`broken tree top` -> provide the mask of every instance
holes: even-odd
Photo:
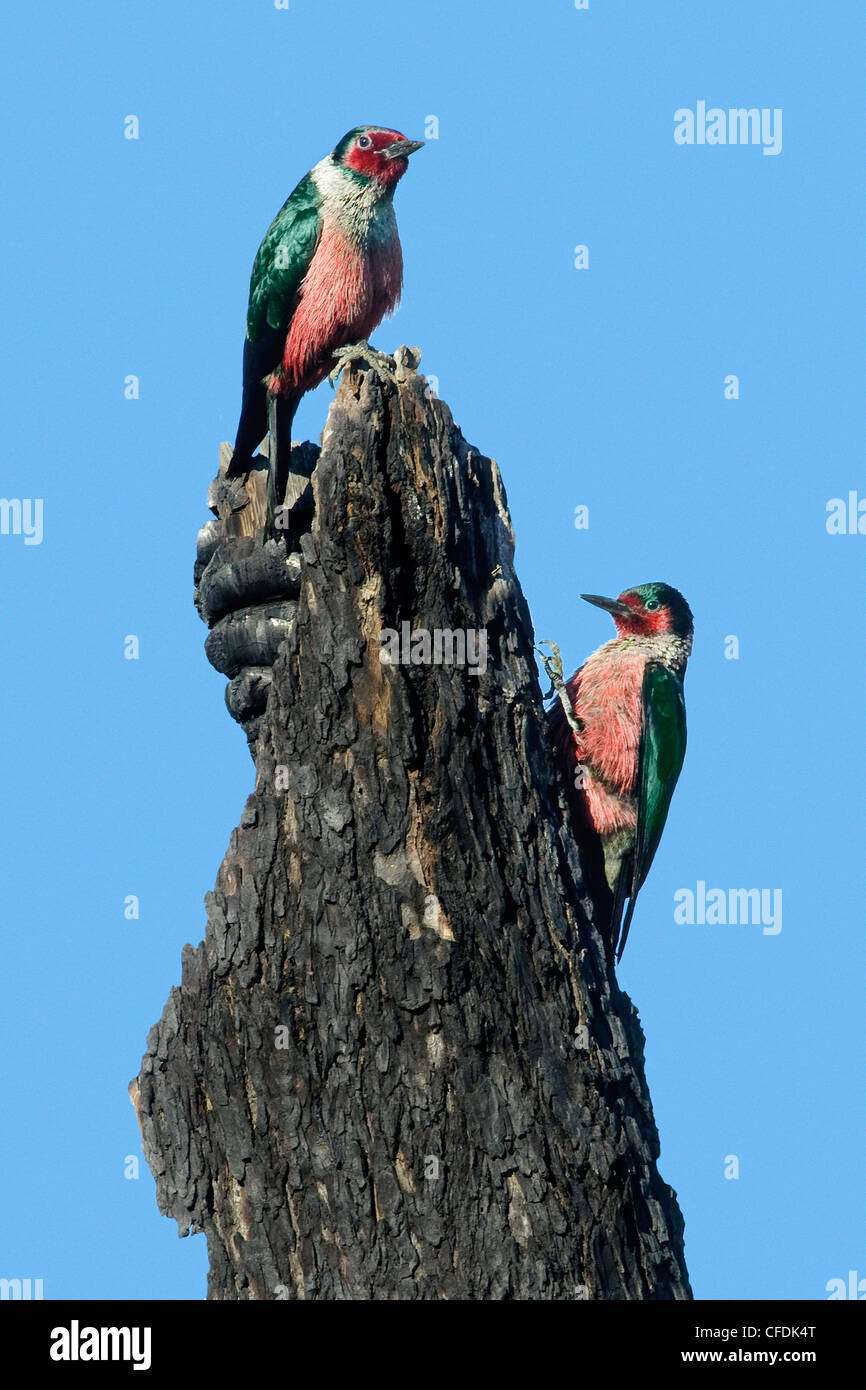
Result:
[[[311,478],[311,522],[284,563],[292,581],[269,594],[270,533],[240,534],[241,495],[218,503],[214,551],[199,561],[199,605],[214,635],[226,615],[251,612],[284,625],[254,708],[256,781],[207,902],[206,938],[183,951],[183,976],[152,1032],[133,1093],[161,1210],[209,1241],[211,1299],[441,1298],[678,1299],[690,1297],[677,1200],[657,1171],[658,1141],[643,1069],[643,1040],[635,1012],[610,972],[549,747],[528,609],[513,568],[513,535],[497,464],[468,444],[417,368],[417,354],[401,348],[390,379],[368,366],[349,367],[333,401]]]

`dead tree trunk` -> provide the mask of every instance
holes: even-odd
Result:
[[[239,494],[222,489],[201,557],[224,571],[213,622],[234,586],[235,611],[280,653],[262,660],[257,695],[235,701],[256,749],[256,782],[208,900],[205,942],[184,949],[182,985],[173,989],[132,1088],[161,1210],[208,1239],[212,1299],[689,1299],[676,1197],[657,1172],[658,1141],[644,1074],[641,1026],[606,961],[549,751],[529,611],[512,568],[512,529],[497,465],[468,446],[404,348],[391,386],[366,369],[347,372],[331,410],[313,478],[314,518],[296,557],[266,591],[277,542],[238,535]],[[435,663],[435,633],[486,633],[487,665]],[[417,662],[382,661],[386,631],[413,638]]]

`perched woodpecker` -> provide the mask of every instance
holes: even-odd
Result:
[[[407,169],[409,156],[424,145],[390,129],[363,125],[350,131],[298,184],[273,221],[260,246],[252,269],[243,362],[243,389],[240,419],[228,476],[245,476],[251,469],[253,452],[268,431],[268,397],[275,400],[277,438],[271,440],[271,465],[277,457],[276,477],[272,479],[272,494],[281,500],[291,451],[291,426],[300,398],[351,357],[379,358],[365,341],[384,316],[396,308],[402,288],[403,263],[393,204],[395,187]]]
[[[618,635],[594,652],[563,686],[580,732],[571,728],[560,699],[548,710],[548,718],[559,765],[564,773],[579,840],[601,846],[604,879],[611,896],[609,944],[618,961],[622,956],[639,891],[646,878],[661,837],[687,745],[683,680],[693,641],[693,616],[682,594],[665,583],[648,583],[626,590],[616,599],[585,594],[580,597],[612,614]]]

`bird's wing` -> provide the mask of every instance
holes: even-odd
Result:
[[[257,253],[251,276],[246,334],[244,343],[242,404],[233,457],[228,470],[228,476],[241,476],[251,468],[253,452],[268,430],[268,396],[263,380],[280,367],[289,325],[298,301],[300,287],[316,249],[321,230],[318,194],[309,174],[291,194],[270,226]]]
[[[256,381],[279,366],[289,324],[297,304],[299,289],[315,252],[322,226],[318,193],[312,179],[307,175],[289,197],[267,231],[256,256],[251,275],[246,333],[250,375],[257,373]]]
[[[638,770],[638,812],[636,833],[627,890],[629,901],[617,947],[617,961],[622,956],[638,893],[646,878],[661,838],[673,794],[683,763],[686,746],[686,717],[682,681],[674,672],[659,662],[649,662],[644,673],[642,692],[643,725]]]

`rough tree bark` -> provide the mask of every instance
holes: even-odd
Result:
[[[234,603],[265,655],[232,674],[236,715],[247,727],[256,760],[256,782],[207,903],[206,940],[183,951],[183,977],[152,1032],[133,1095],[162,1211],[208,1239],[212,1299],[689,1299],[676,1196],[657,1173],[658,1140],[644,1074],[642,1030],[605,957],[548,746],[530,616],[512,566],[513,540],[499,469],[462,439],[446,406],[431,394],[410,350],[399,350],[393,386],[367,368],[347,371],[332,406],[313,477],[313,524],[268,591],[273,541],[236,537],[245,499],[220,483],[210,498],[222,518],[204,529],[198,604],[215,628]],[[487,670],[456,665],[382,663],[381,632],[486,629]],[[209,607],[201,591],[224,593]]]

